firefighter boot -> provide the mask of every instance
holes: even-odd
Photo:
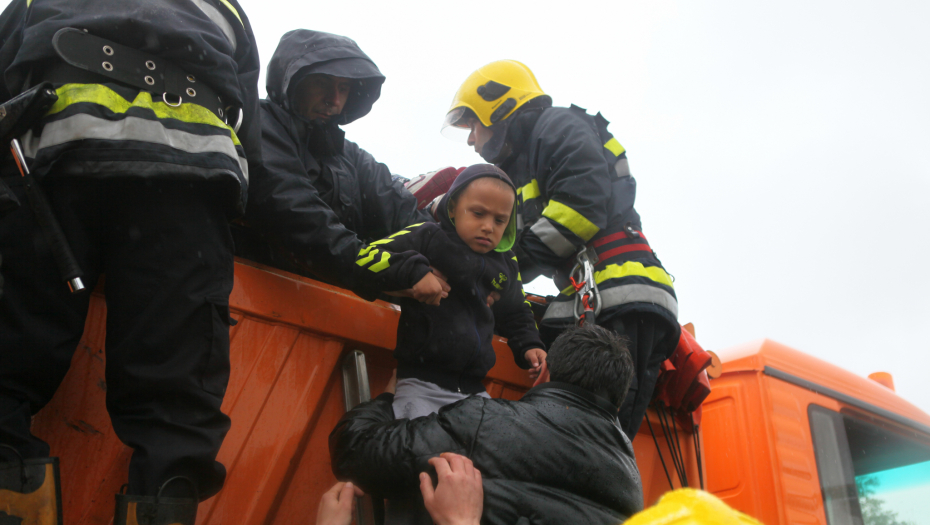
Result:
[[[16,458],[10,462],[0,459],[0,525],[60,525],[62,521],[61,497],[58,458],[39,458],[23,460],[20,454],[14,448],[7,445],[0,445],[0,455]]]
[[[170,479],[162,484],[156,496],[141,496],[129,495],[120,493],[116,495],[116,510],[113,525],[195,525],[197,510],[199,502],[193,482],[189,478],[178,476]],[[186,481],[192,488],[192,498],[166,497],[161,495],[168,485],[179,481]]]

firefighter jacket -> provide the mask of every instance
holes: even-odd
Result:
[[[481,523],[507,525],[518,523],[541,524],[618,524],[643,508],[641,481],[631,444],[622,431],[616,417],[617,410],[607,400],[569,383],[547,382],[528,391],[518,402],[474,396],[442,408],[437,413],[414,419],[394,419],[391,394],[384,394],[353,409],[340,420],[329,439],[332,470],[339,480],[352,480],[366,492],[389,498],[416,498],[419,494],[419,472],[434,472],[427,460],[448,451],[469,457],[481,474],[484,488],[484,511]]]
[[[410,224],[432,220],[427,212],[417,210],[417,199],[405,189],[401,181],[394,181],[388,168],[356,144],[345,139],[337,124],[355,120],[367,114],[378,97],[383,77],[370,59],[349,38],[306,30],[295,30],[284,35],[268,67],[267,80],[268,99],[261,101],[263,154],[264,165],[253,175],[245,221],[252,231],[237,231],[237,235],[248,237],[239,245],[252,244],[250,252],[241,255],[355,290],[352,268],[363,241],[380,239]],[[350,94],[340,120],[334,123],[311,122],[293,112],[289,94],[304,75],[322,66],[329,67],[325,71],[345,76],[359,73],[368,77]]]
[[[54,80],[59,99],[46,116],[21,138],[23,149],[37,178],[46,175],[54,165],[55,176],[74,175],[98,177],[126,176],[220,181],[220,196],[240,211],[244,208],[250,167],[260,163],[260,136],[257,87],[259,71],[258,51],[248,19],[236,0],[193,0],[177,2],[158,0],[13,0],[0,16],[0,69],[4,76],[0,88],[0,101],[5,101],[45,79],[54,66],[66,65],[53,48],[53,36],[63,28],[78,28],[90,34],[167,61],[197,81],[209,86],[229,107],[230,124],[206,107],[188,102],[177,104],[162,93],[149,93],[117,82],[85,83]],[[243,120],[237,133],[233,129],[241,107]]]
[[[601,318],[634,310],[655,312],[676,324],[678,306],[672,279],[660,263],[642,232],[640,217],[634,208],[636,182],[630,173],[625,149],[607,130],[608,122],[599,114],[591,116],[575,105],[569,108],[551,107],[547,99],[545,104],[528,105],[509,120],[513,120],[504,130],[509,154],[497,164],[507,172],[518,188],[518,227],[520,234],[516,250],[523,274],[530,280],[541,274],[552,276],[562,290],[547,310],[542,323],[559,326],[574,320],[574,289],[567,280],[579,249],[586,245],[596,252],[595,278],[602,303]]]
[[[434,383],[447,390],[472,394],[486,391],[482,381],[497,359],[491,342],[495,331],[507,339],[517,365],[525,369],[530,367],[523,354],[531,348],[543,348],[529,304],[525,299],[516,258],[509,248],[513,238],[503,240],[498,249],[485,254],[474,252],[458,235],[448,213],[442,213],[440,223],[426,223],[409,226],[389,237],[372,243],[359,252],[357,267],[360,282],[376,291],[391,291],[411,288],[434,267],[447,276],[451,291],[436,307],[410,299],[401,299],[402,308],[394,356],[398,361],[397,378],[415,378]],[[473,180],[487,175],[471,167],[461,174],[439,204],[439,210],[446,210],[451,197]],[[490,309],[487,305],[487,296],[496,291],[502,296]]]

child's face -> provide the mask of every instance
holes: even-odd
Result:
[[[498,246],[510,220],[515,198],[513,190],[504,182],[489,176],[473,180],[459,195],[452,214],[457,234],[473,251],[484,254],[490,252]]]

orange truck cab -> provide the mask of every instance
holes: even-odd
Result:
[[[712,382],[712,392],[703,404],[703,436],[707,489],[735,508],[767,524],[894,525],[930,523],[930,417],[895,394],[887,373],[873,381],[772,341],[762,340],[719,352],[724,372]]]

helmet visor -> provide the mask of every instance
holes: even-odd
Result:
[[[444,120],[441,133],[445,137],[457,142],[465,143],[471,131],[470,123],[471,119],[478,119],[472,110],[463,106],[459,106],[449,111]]]

